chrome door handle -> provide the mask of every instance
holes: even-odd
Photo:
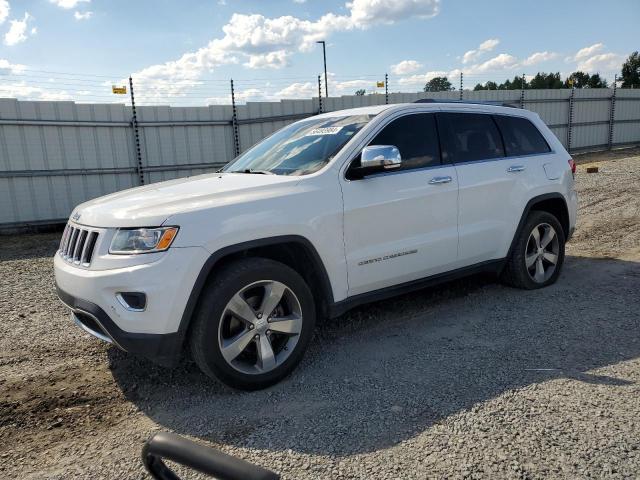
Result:
[[[524,171],[526,167],[523,165],[511,165],[506,171],[511,173],[514,172],[519,172]]]
[[[427,183],[432,184],[441,184],[448,183],[452,181],[452,177],[450,176],[437,176],[439,177],[434,177]]]

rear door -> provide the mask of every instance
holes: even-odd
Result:
[[[465,112],[443,112],[438,118],[444,158],[447,163],[455,165],[459,184],[459,258],[461,266],[471,265],[506,255],[504,248],[507,242],[508,232],[523,190],[518,184],[522,182],[527,174],[525,170],[510,170],[511,160],[506,158],[500,133],[494,120],[490,114]]]
[[[358,180],[343,179],[342,184],[344,207],[344,236],[350,296],[402,283],[449,270],[457,259],[457,218],[458,186],[455,168],[451,165],[442,165],[434,113],[415,113],[394,118],[370,141],[368,145],[394,145],[399,149],[402,159],[402,169],[378,173]],[[351,164],[360,162],[357,157]]]

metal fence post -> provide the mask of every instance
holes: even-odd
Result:
[[[388,90],[388,75],[389,74],[385,73],[385,104],[387,104],[389,103]]]
[[[610,108],[609,128],[608,145],[608,149],[611,150],[613,145],[614,126],[615,118],[616,93],[617,89],[617,73],[614,77],[613,92],[612,92]]]
[[[521,81],[521,87],[520,104],[520,108],[523,109],[524,109],[525,92],[525,74],[523,73]]]
[[[575,88],[572,88],[571,95],[569,101],[568,123],[567,126],[567,152],[571,152],[572,131],[572,127],[574,114],[574,108]]]
[[[132,77],[130,75],[129,80],[130,93],[132,110],[132,119],[131,123],[133,129],[136,153],[136,157],[137,163],[136,172],[138,176],[139,184],[144,186],[144,175],[142,163],[142,158],[140,145],[139,132],[135,102],[133,83]]]
[[[232,108],[232,121],[234,140],[234,151],[236,157],[240,154],[240,150],[239,131],[237,119],[237,110],[235,100],[234,82],[232,78],[230,81],[231,92]]]
[[[319,109],[319,113],[323,113],[322,93],[321,76],[322,75],[318,75],[318,91]]]
[[[459,99],[462,100],[463,100],[463,72],[460,72],[460,92]]]

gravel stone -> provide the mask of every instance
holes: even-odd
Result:
[[[28,479],[148,479],[139,459],[143,442],[156,431],[173,431],[281,473],[285,479],[428,478],[567,478],[636,478],[640,469],[640,240],[640,150],[627,150],[578,157],[577,187],[580,197],[578,229],[567,248],[566,268],[555,286],[526,292],[505,287],[486,276],[473,277],[355,309],[342,317],[320,323],[311,348],[299,368],[283,382],[262,392],[236,392],[209,380],[189,361],[171,371],[123,353],[90,337],[73,325],[64,306],[55,297],[51,262],[61,234],[0,236],[0,477]],[[586,166],[598,165],[600,173],[586,174]]]

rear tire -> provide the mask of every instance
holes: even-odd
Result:
[[[547,212],[534,210],[530,212],[522,228],[518,233],[514,243],[513,248],[501,275],[502,281],[511,286],[524,289],[535,289],[542,288],[554,283],[558,278],[563,264],[565,253],[565,236],[561,225],[555,216]]]
[[[193,359],[205,374],[237,389],[254,390],[265,388],[276,383],[289,374],[299,363],[312,337],[315,324],[315,306],[313,296],[304,280],[296,271],[281,263],[267,259],[254,257],[235,261],[224,266],[206,285],[194,317],[189,339]]]

